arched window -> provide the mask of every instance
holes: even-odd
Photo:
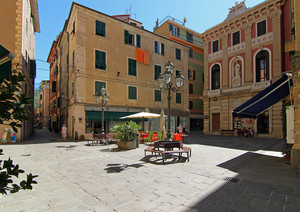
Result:
[[[211,88],[212,90],[219,89],[220,89],[220,65],[216,64],[211,68]]]
[[[263,50],[258,53],[257,54],[255,58],[256,64],[256,82],[260,82],[270,80],[269,67],[269,52],[265,50]]]

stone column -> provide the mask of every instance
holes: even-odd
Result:
[[[222,60],[223,58],[222,65],[222,87],[220,88],[227,88],[229,87],[228,76],[229,72],[228,74],[228,33],[226,33],[219,37],[222,39],[222,47],[223,55]]]
[[[294,103],[295,110],[294,113],[294,122],[295,138],[295,142],[292,149],[291,154],[291,162],[292,168],[296,168],[300,169],[300,98],[300,81],[299,77],[300,71],[300,51],[299,51],[290,59],[292,60],[293,72],[293,79],[294,87],[293,85]]]
[[[252,56],[251,51],[252,47],[251,36],[251,31],[252,25],[251,23],[247,23],[244,28],[245,32],[245,72],[245,84],[254,82],[253,81],[252,78],[252,65],[251,67]]]

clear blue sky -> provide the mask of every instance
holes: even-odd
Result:
[[[90,8],[109,15],[117,15],[129,13],[129,9],[131,8],[131,17],[143,23],[146,30],[153,31],[157,18],[161,21],[168,15],[182,21],[185,16],[187,18],[186,27],[198,32],[201,33],[210,28],[220,23],[226,18],[229,11],[228,9],[235,5],[235,2],[241,2],[241,0],[190,0],[188,1],[176,0],[111,0],[77,0],[76,2]],[[37,60],[37,70],[36,85],[43,80],[49,80],[49,64],[41,61],[46,61],[53,41],[55,40],[57,35],[62,31],[65,21],[68,17],[72,2],[72,0],[38,0],[38,4],[39,14],[41,33],[36,33],[35,53],[35,57]],[[246,7],[252,7],[264,1],[265,0],[246,0]]]

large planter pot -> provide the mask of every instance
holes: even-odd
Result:
[[[136,147],[136,141],[120,141],[120,140],[116,143],[118,144],[118,148],[128,150],[137,148]]]

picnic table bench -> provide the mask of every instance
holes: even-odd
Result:
[[[147,156],[146,154],[147,152],[151,152],[152,156],[153,154],[156,156],[162,156],[163,164],[165,163],[165,159],[166,160],[168,155],[177,156],[181,158],[182,156],[182,154],[186,154],[186,157],[189,162],[189,158],[191,155],[191,148],[187,147],[183,147],[182,142],[174,141],[156,141],[158,142],[154,142],[154,145],[149,147],[144,150],[145,156],[146,157]]]

